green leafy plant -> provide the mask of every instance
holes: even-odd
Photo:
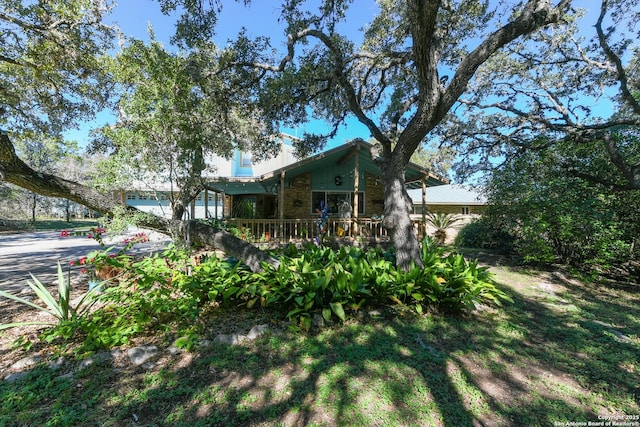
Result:
[[[500,305],[503,300],[513,302],[509,296],[497,288],[492,280],[491,275],[486,267],[479,267],[477,261],[467,261],[461,254],[451,254],[432,267],[429,272],[432,279],[428,282],[431,287],[431,294],[441,310],[451,312],[458,312],[464,309],[473,309],[480,303],[487,301]]]
[[[48,314],[56,319],[60,323],[77,319],[85,315],[96,301],[96,294],[101,291],[101,286],[96,286],[84,294],[78,301],[75,306],[72,306],[70,299],[71,286],[70,281],[70,271],[65,279],[60,263],[58,263],[58,294],[56,299],[49,291],[35,276],[31,275],[33,281],[27,281],[28,285],[35,293],[44,306],[36,304],[28,300],[4,291],[0,291],[0,296],[10,299],[18,303],[29,306]],[[39,321],[35,322],[21,322],[5,324],[0,324],[0,330],[19,326],[32,325],[52,324],[54,322],[46,322]]]
[[[292,245],[271,253],[281,261],[276,268],[265,263],[261,272],[254,272],[236,259],[211,257],[194,266],[187,250],[173,248],[138,261],[131,259],[122,265],[126,270],[118,285],[107,288],[102,295],[103,306],[89,317],[62,324],[45,333],[44,338],[51,341],[57,337],[67,339],[76,334],[83,334],[83,350],[89,350],[126,344],[133,336],[146,331],[164,331],[178,337],[185,348],[192,348],[201,330],[198,321],[203,309],[210,304],[231,307],[272,309],[292,321],[292,327],[307,331],[311,328],[314,317],[320,316],[327,322],[344,322],[363,308],[394,304],[422,313],[428,309],[449,312],[469,310],[486,302],[500,304],[511,299],[495,286],[487,269],[479,266],[476,261],[468,261],[460,254],[445,254],[434,238],[428,237],[422,241],[423,268],[414,267],[406,271],[396,269],[394,251],[348,247],[335,248],[310,245],[300,249]]]
[[[479,248],[496,250],[505,253],[512,253],[513,249],[514,237],[510,234],[499,224],[505,220],[504,218],[490,218],[486,214],[464,225],[459,231],[455,240],[455,245],[459,247]]]

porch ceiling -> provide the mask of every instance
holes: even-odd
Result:
[[[277,189],[266,186],[264,182],[256,181],[257,178],[219,178],[208,182],[207,188],[212,191],[223,192],[229,195],[256,194],[275,194]]]

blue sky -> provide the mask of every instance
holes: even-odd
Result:
[[[217,23],[215,43],[222,48],[228,41],[236,36],[242,27],[246,28],[249,36],[268,35],[272,37],[272,42],[275,47],[284,46],[286,39],[283,33],[283,28],[278,22],[279,2],[263,0],[254,1],[250,8],[244,6],[241,2],[225,1]],[[138,38],[145,41],[149,40],[147,29],[149,23],[153,28],[156,39],[170,47],[170,39],[174,32],[174,24],[179,15],[175,13],[171,16],[163,15],[156,0],[121,0],[107,21],[116,23],[125,36]],[[77,130],[66,132],[67,139],[76,139],[81,146],[86,146],[89,131],[93,128],[109,123],[113,123],[115,119],[111,112],[104,111],[93,121],[84,124]],[[356,137],[369,139],[370,133],[367,128],[355,119],[350,119],[347,126],[341,128],[338,134],[330,143],[328,148],[332,148]],[[372,18],[376,10],[373,0],[355,0],[354,4],[361,12],[362,22],[349,25],[348,29],[356,38],[360,27]],[[326,132],[328,128],[323,122],[316,121],[303,128],[281,130],[295,136],[300,135],[304,132]]]
[[[278,22],[279,8],[279,1],[263,0],[254,0],[250,8],[246,7],[240,2],[230,0],[223,2],[223,8],[218,20],[216,42],[221,47],[234,37],[242,27],[246,28],[250,36],[265,35],[271,36],[274,47],[283,46],[285,42],[282,27]],[[157,39],[169,46],[171,36],[174,32],[174,23],[179,14],[168,16],[162,14],[158,2],[154,0],[122,0],[108,20],[114,22],[120,27],[124,35],[148,41],[147,25],[152,24]],[[348,28],[345,24],[345,29],[353,39],[357,38],[361,27],[368,22],[378,9],[373,0],[354,0],[354,7],[358,12],[359,22],[350,21]],[[328,148],[338,145],[357,137],[367,140],[371,136],[367,128],[352,117],[348,122],[347,126],[343,126]],[[77,140],[82,147],[87,143],[89,129],[116,121],[110,112],[104,111],[94,121],[84,124],[78,131],[71,131],[66,134],[67,138]],[[303,128],[282,130],[293,135],[300,135],[304,132],[320,132],[327,129],[326,124],[316,121]],[[590,13],[586,22],[590,30],[597,17],[597,10]],[[594,8],[593,0],[577,0],[576,5]]]

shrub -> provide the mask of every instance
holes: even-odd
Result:
[[[510,301],[509,297],[495,286],[487,269],[479,267],[477,262],[467,262],[462,255],[454,254],[444,256],[442,250],[432,238],[426,238],[421,245],[424,268],[413,267],[407,272],[396,269],[394,252],[384,252],[379,249],[364,250],[354,247],[342,247],[336,250],[326,247],[309,246],[301,250],[290,247],[279,254],[280,263],[277,268],[265,264],[263,272],[253,273],[239,264],[230,268],[217,259],[197,267],[194,277],[203,277],[199,281],[208,283],[210,298],[224,304],[268,307],[283,310],[288,318],[296,321],[304,329],[310,328],[313,314],[321,314],[326,321],[336,318],[342,321],[365,306],[372,306],[391,303],[406,305],[421,313],[426,307],[449,312],[458,312],[488,301],[499,304],[504,300]]]
[[[482,248],[489,248],[498,250],[502,252],[510,252],[513,248],[514,238],[502,226],[500,221],[490,218],[487,216],[483,216],[475,219],[462,227],[456,237],[455,245],[459,247]]]
[[[610,191],[614,187],[623,188],[627,180],[611,163],[611,158],[601,140],[583,144],[555,141],[542,150],[526,150],[510,158],[495,169],[486,183],[487,207],[484,213],[486,217],[485,221],[499,230],[506,230],[514,239],[513,250],[515,255],[530,263],[559,263],[567,264],[589,273],[615,270],[633,262],[637,256],[637,237],[640,233],[640,191]],[[629,129],[618,129],[611,135],[630,159],[638,159],[638,144],[636,132]]]
[[[447,229],[451,227],[462,219],[451,214],[441,213],[429,213],[427,220],[435,229],[433,236],[436,240],[439,245],[444,245],[447,239]]]
[[[427,309],[448,312],[457,312],[472,309],[478,304],[489,302],[497,304],[511,299],[495,286],[487,269],[467,261],[459,254],[446,255],[433,238],[426,238],[422,243],[423,268],[413,267],[408,272],[395,268],[395,255],[393,251],[352,247],[330,248],[311,245],[301,249],[290,246],[272,254],[280,259],[278,268],[264,263],[263,271],[254,273],[235,259],[208,258],[198,265],[193,265],[186,251],[172,248],[159,255],[131,262],[120,283],[105,290],[101,298],[105,305],[88,316],[49,330],[42,336],[50,342],[57,337],[68,339],[80,333],[83,341],[82,351],[125,344],[134,336],[144,331],[165,331],[183,337],[186,347],[191,348],[200,330],[198,319],[204,307],[212,302],[229,307],[266,308],[279,312],[304,331],[310,329],[314,315],[322,316],[325,321],[344,321],[366,307],[392,304],[410,308],[421,314]]]

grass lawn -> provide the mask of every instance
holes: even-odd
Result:
[[[90,364],[83,369],[67,355],[61,368],[53,369],[47,364],[59,357],[44,345],[34,345],[30,352],[11,348],[11,341],[19,334],[33,331],[10,331],[0,336],[0,426],[391,426],[555,426],[602,421],[603,416],[640,424],[640,287],[630,284],[583,283],[559,271],[531,271],[497,265],[491,267],[498,281],[516,302],[501,309],[484,308],[464,317],[416,316],[392,308],[367,312],[360,319],[302,334],[286,332],[286,327],[267,312],[218,313],[213,309],[207,321],[211,343],[217,334],[238,328],[245,332],[253,325],[268,323],[271,331],[255,340],[238,345],[208,344],[193,352],[168,352],[171,343],[149,336],[138,343],[156,343],[161,350],[154,364],[138,367],[111,362]],[[12,383],[2,380],[11,370],[12,363],[38,351],[42,358],[26,377]]]
[[[37,220],[33,226],[37,230],[50,230],[79,229],[92,227],[97,225],[97,221],[94,219],[75,219],[69,222],[64,220],[54,219],[45,220],[47,219],[40,219],[42,220]]]
[[[35,230],[40,231],[50,230],[54,231],[90,228],[88,227],[97,226],[97,221],[94,219],[75,219],[69,222],[59,219],[38,219],[34,222],[21,220],[0,220],[0,232],[10,232],[31,231]]]

